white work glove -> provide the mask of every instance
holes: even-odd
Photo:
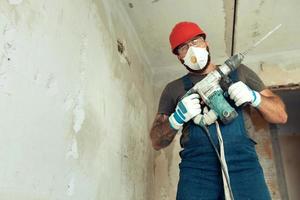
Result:
[[[209,112],[207,107],[204,107],[203,112],[203,114],[200,114],[193,118],[193,122],[198,125],[203,126],[204,124],[204,126],[213,124],[217,119],[217,117],[216,113],[212,110],[209,110]]]
[[[235,101],[236,106],[239,106],[243,104],[248,102],[254,107],[258,107],[261,101],[261,95],[256,91],[250,89],[247,85],[240,81],[231,85],[228,89],[228,94],[229,94],[231,99]]]
[[[192,94],[182,99],[177,105],[174,113],[169,117],[169,121],[172,128],[176,130],[177,130],[185,123],[183,122],[187,122],[191,119],[197,115],[201,113],[200,98],[199,94]]]

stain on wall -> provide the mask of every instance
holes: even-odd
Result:
[[[22,3],[23,0],[8,0],[9,3],[13,5],[17,5]]]
[[[235,24],[234,25],[235,9],[234,11],[235,2],[230,0],[224,0],[223,3],[224,7],[225,19],[225,28],[224,35],[226,52],[227,56],[230,56],[234,46],[232,46],[232,40],[234,40],[233,36],[234,32],[234,28]]]
[[[1,116],[0,157],[2,161],[0,176],[0,199],[70,199],[154,199],[154,191],[153,152],[148,136],[150,120],[154,114],[153,101],[152,74],[143,54],[143,49],[138,43],[139,39],[136,34],[121,3],[114,0],[87,0],[69,1],[7,0],[0,3],[0,108],[6,115]],[[119,39],[125,48],[119,53],[116,43]]]

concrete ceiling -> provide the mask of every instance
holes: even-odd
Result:
[[[157,81],[167,81],[179,76],[185,72],[185,70],[171,52],[169,46],[168,37],[173,25],[180,21],[192,21],[197,23],[204,29],[208,36],[207,38],[214,63],[222,63],[231,53],[231,51],[236,52],[242,51],[248,48],[279,24],[282,24],[281,28],[249,54],[248,58],[245,59],[245,63],[252,63],[251,69],[257,70],[259,63],[270,63],[278,64],[282,67],[300,69],[300,25],[298,21],[300,17],[300,5],[299,0],[235,0],[209,0],[133,0],[123,0],[124,5],[139,36],[153,72]]]

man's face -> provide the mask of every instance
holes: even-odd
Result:
[[[202,36],[196,36],[190,40],[178,46],[177,51],[176,49],[178,59],[182,62],[190,46],[200,47],[203,48],[207,48],[208,51],[208,44],[204,39]]]
[[[191,46],[203,48],[207,48],[206,49],[209,53],[209,49],[208,44],[203,37],[199,36],[197,36],[187,42],[184,43],[180,45],[179,46],[176,50],[177,56],[180,61],[186,68],[188,70],[191,72],[198,73],[202,73],[207,68],[210,63],[210,58],[211,60],[210,54],[208,54],[208,60],[206,65],[203,69],[199,70],[194,70],[190,68],[185,64],[184,63],[184,58],[186,55],[188,51],[188,50]]]

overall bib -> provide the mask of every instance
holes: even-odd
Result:
[[[199,126],[190,121],[184,128],[188,130],[186,139],[180,141],[183,149],[180,153],[181,161],[179,165],[180,170],[180,174],[177,193],[177,200],[215,200],[224,199],[224,195],[221,168],[218,158],[204,130]],[[219,122],[224,144],[225,156],[228,168],[231,186],[235,200],[270,200],[271,198],[266,184],[264,179],[264,175],[255,150],[255,142],[249,138],[246,130],[244,124],[242,109],[235,106],[233,101],[227,99],[230,104],[235,108],[238,113],[238,117],[229,124],[225,125]],[[219,147],[216,127],[213,123],[209,128],[210,134],[216,146]],[[187,75],[182,78],[186,92],[194,85]],[[231,74],[231,78],[234,82],[238,80],[237,72],[235,71]]]

